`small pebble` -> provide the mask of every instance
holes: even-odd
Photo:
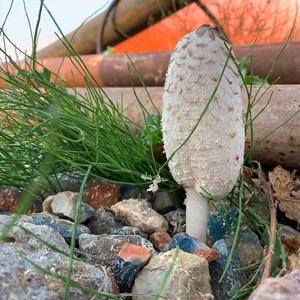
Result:
[[[290,250],[294,250],[295,251],[299,249],[300,249],[300,233],[294,229],[288,226],[284,225],[280,225],[281,229],[281,235],[282,241]]]
[[[142,200],[143,199],[149,200],[151,201],[153,197],[153,193],[151,192],[147,192],[147,190],[130,186],[126,185],[122,185],[121,190],[121,200],[136,199]]]
[[[117,218],[115,216],[112,212],[106,209],[102,208],[96,210],[95,215],[91,217],[88,221],[87,226],[90,230],[91,234],[99,235],[102,234],[111,234],[116,230],[124,226],[124,224]]]
[[[164,252],[175,248],[178,247],[182,250],[188,253],[189,253],[202,257],[206,259],[210,262],[218,258],[218,252],[214,249],[209,248],[209,247],[195,238],[191,237],[184,233],[179,233],[174,236],[171,241],[163,250]]]
[[[151,242],[145,239],[138,235],[127,235],[123,236],[111,235],[105,235],[107,234],[99,235],[83,234],[79,236],[79,247],[82,253],[82,256],[88,261],[93,264],[99,264],[108,267],[113,267],[115,264],[115,260],[119,251],[125,243],[135,244],[146,248],[154,255],[158,254],[157,253],[153,246]]]
[[[138,235],[146,239],[148,238],[148,235],[142,232],[142,231],[135,227],[128,226],[124,226],[120,228],[118,228],[116,229],[111,232],[112,235]]]
[[[126,292],[130,292],[134,278],[139,270],[148,263],[152,255],[150,251],[147,248],[133,244],[125,243],[117,255],[115,264],[112,271],[115,279],[118,285],[120,292],[124,293]]]
[[[149,236],[149,240],[151,241],[154,246],[156,250],[160,251],[164,248],[170,243],[171,239],[170,235],[166,232],[154,232]]]
[[[128,200],[124,200],[112,206],[111,209],[115,214],[119,218],[127,224],[127,225],[139,228],[143,232],[149,234],[158,231],[168,231],[168,224],[165,218],[159,214],[151,208],[149,206],[148,202],[145,200],[130,199]]]
[[[165,219],[168,221],[169,227],[169,231],[168,231],[172,237],[178,233],[185,232],[186,230],[186,212],[184,209],[180,209],[180,208],[176,210],[174,210],[164,215]]]
[[[51,208],[54,214],[60,217],[66,217],[72,220],[74,220],[76,211],[77,200],[79,196],[79,193],[67,191],[63,192],[61,192],[55,195],[51,204]],[[95,214],[94,210],[88,205],[86,203],[82,202],[80,207],[79,222],[79,223],[83,223],[84,222],[88,219]]]
[[[176,209],[174,200],[171,193],[169,192],[164,191],[160,192],[156,192],[153,198],[155,198],[151,201],[152,205],[152,208],[156,211],[161,214],[164,214]]]

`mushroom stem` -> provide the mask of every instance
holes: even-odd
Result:
[[[208,206],[207,199],[205,198],[193,189],[188,188],[184,191],[186,191],[186,197],[185,201],[186,209],[186,233],[191,236],[200,240],[201,242],[206,243],[207,225],[207,214]]]

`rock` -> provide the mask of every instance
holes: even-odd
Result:
[[[268,176],[273,188],[274,192],[274,197],[278,202],[278,209],[285,213],[286,217],[292,220],[294,220],[298,223],[300,223],[300,189],[299,178],[295,177],[295,172],[291,172],[284,169],[279,165],[274,168],[274,170],[268,173]]]
[[[209,247],[195,238],[191,237],[184,233],[179,233],[174,236],[171,241],[163,250],[164,251],[168,251],[177,247],[179,247],[182,251],[202,257],[206,259],[210,262],[218,258],[218,252],[214,249],[209,248]]]
[[[27,233],[19,227],[15,227],[9,235],[10,239],[5,242],[0,244],[0,299],[18,299],[22,300],[31,299],[48,300],[63,299],[65,282],[56,279],[39,270],[27,261],[16,252],[15,247],[29,260],[47,270],[66,276],[68,267],[68,258],[64,255],[53,250],[30,234]],[[93,288],[100,291],[111,293],[116,293],[117,291],[109,273],[104,269],[98,269],[86,263],[75,260],[73,262],[72,279],[86,287]],[[59,234],[49,227],[44,225],[36,225],[24,222],[23,227],[32,232],[49,243],[66,252],[69,252],[69,248],[65,241]],[[78,289],[70,287],[69,299],[86,300],[91,299],[91,295],[85,294]],[[107,299],[105,296],[97,299]]]
[[[180,209],[179,207],[179,209],[172,211],[164,215],[165,219],[168,221],[169,225],[169,232],[171,236],[173,236],[178,233],[185,232],[186,230],[186,213],[184,209]]]
[[[16,216],[17,215],[11,214],[0,214],[0,232],[2,227],[11,223]],[[19,215],[21,216],[17,216],[16,220],[16,224],[17,224],[26,223],[24,222],[32,223],[33,221],[32,217],[28,215]]]
[[[22,251],[38,251],[44,249],[45,251],[50,248],[44,243],[31,234],[32,233],[39,237],[41,239],[65,252],[69,252],[69,247],[63,237],[58,233],[51,228],[45,225],[36,225],[31,223],[23,222],[19,222],[16,226],[12,228],[8,234],[6,241],[9,241],[17,245],[18,243]]]
[[[41,193],[42,194],[44,198],[46,198],[51,195],[53,195],[59,192],[66,191],[79,192],[82,183],[85,175],[85,173],[80,171],[74,171],[70,172],[71,171],[63,173],[59,173],[52,175],[50,175],[45,182],[45,179],[37,178],[39,182],[43,181],[43,187]]]
[[[49,214],[38,213],[36,214],[32,214],[31,216],[33,219],[33,223],[37,225],[46,225],[53,229],[53,230],[57,232],[65,239],[67,243],[71,243],[72,229],[73,223],[67,220],[61,219]],[[79,236],[84,233],[90,233],[89,229],[85,226],[81,224],[78,224],[76,228],[76,238],[77,240]]]
[[[135,227],[127,226],[123,226],[123,227],[116,229],[111,232],[112,235],[138,235],[146,239],[148,238],[148,235],[142,232],[142,231]]]
[[[300,249],[296,250],[298,251],[291,252],[289,251],[285,254],[287,254],[287,263],[288,269],[289,271],[300,270]]]
[[[224,208],[223,208],[219,211],[221,212],[213,211],[211,212],[208,219],[208,232],[207,237],[208,241],[208,245],[212,245],[214,243],[218,240],[224,239],[227,235],[232,236],[236,226],[239,214],[239,212],[234,208],[229,206]]]
[[[133,187],[126,185],[122,185],[121,192],[122,190],[122,193],[121,200],[136,199],[142,200],[143,199],[149,200],[151,201],[153,197],[153,193],[151,192],[147,192],[147,190],[139,188]]]
[[[106,209],[102,208],[96,210],[95,215],[90,218],[88,223],[87,226],[90,230],[91,234],[99,235],[102,234],[112,234],[113,231],[124,226],[124,224],[117,218],[115,216],[112,212]]]
[[[282,242],[291,250],[298,250],[300,247],[300,233],[292,228],[288,226],[284,225],[280,225],[281,229],[281,234]]]
[[[112,206],[111,209],[115,214],[118,217],[122,220],[128,225],[139,228],[143,232],[150,234],[157,231],[167,231],[168,227],[168,224],[165,218],[149,207],[147,200],[128,199],[130,200],[124,200]]]
[[[240,234],[239,240],[236,249],[236,254],[240,261],[241,266],[248,266],[248,265],[256,263],[262,260],[263,256],[263,248],[261,245],[257,235],[249,229],[242,231]],[[225,240],[226,245],[230,248],[231,248],[233,241],[233,237],[231,236],[232,237],[227,237]]]
[[[100,180],[96,178],[91,178],[88,182],[84,196],[85,201],[93,208],[96,210],[96,209],[103,208],[109,208],[120,200],[120,186],[116,184],[111,184],[105,183]]]
[[[149,239],[154,246],[156,250],[160,251],[164,248],[171,242],[171,238],[167,232],[155,232],[149,236]]]
[[[79,196],[79,193],[67,191],[63,192],[61,192],[55,195],[51,204],[51,208],[54,214],[60,217],[66,217],[72,220],[74,220],[75,215],[76,211],[76,206],[77,200]],[[89,218],[94,215],[94,211],[90,206],[83,202],[81,204],[79,218],[79,223],[83,223],[84,222]]]
[[[103,265],[109,267],[113,267],[118,253],[121,249],[124,244],[127,243],[135,244],[146,248],[154,255],[158,254],[157,253],[150,242],[140,236],[136,235],[117,236],[115,235],[105,235],[107,234],[99,235],[83,234],[79,236],[79,247],[82,253],[83,252],[82,256],[87,259],[87,261],[93,264],[98,264]]]
[[[23,190],[15,187],[5,186],[0,186],[0,211],[4,211],[15,212],[17,205],[18,204],[23,192]]]
[[[229,250],[224,240],[220,240],[214,243],[213,248],[217,250],[220,255],[218,259],[210,263],[209,267],[211,278],[211,284],[212,290],[216,300],[220,300],[229,299],[234,293],[236,291],[242,288],[246,283],[246,278],[244,273],[238,271],[240,264],[239,259],[235,255],[233,256],[226,275],[223,280],[219,282],[226,265],[228,258]]]
[[[170,192],[163,191],[161,192],[156,192],[154,196],[154,198],[151,202],[152,204],[152,208],[156,211],[161,214],[164,214],[176,209],[175,202]]]
[[[132,299],[137,300],[144,300],[146,295],[154,297],[158,290],[166,275],[167,272],[173,264],[173,267],[167,281],[165,287],[160,296],[165,299],[172,300],[213,299],[209,282],[210,278],[208,270],[208,262],[203,258],[175,249],[168,252],[159,254],[151,259],[148,265],[147,265],[140,271],[136,277],[132,290],[133,295]],[[178,256],[175,255],[178,250]],[[174,262],[174,258],[176,258],[175,265]]]
[[[43,212],[46,213],[53,214],[52,208],[51,207],[54,197],[54,195],[51,195],[49,196],[44,200],[42,204]]]
[[[133,244],[125,243],[117,255],[115,264],[113,268],[113,275],[118,285],[120,293],[130,292],[133,281],[135,276],[140,269],[148,263],[152,255],[150,251],[146,248]]]
[[[249,300],[275,300],[273,299],[280,300],[300,300],[300,271],[295,271],[289,274],[288,274],[283,277],[266,279],[263,283],[261,283],[255,291],[250,295]]]
[[[85,176],[85,172],[77,171],[71,171],[73,172],[60,173],[56,174],[57,181],[57,191],[66,191],[79,192],[80,188]]]

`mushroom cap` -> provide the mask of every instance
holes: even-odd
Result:
[[[245,136],[243,107],[240,78],[237,68],[234,61],[230,58],[216,93],[203,117],[195,131],[183,147],[170,160],[169,165],[172,175],[177,182],[187,188],[192,188],[199,192],[204,190],[217,197],[224,197],[229,193],[237,181],[243,162]],[[171,56],[164,89],[163,100],[162,125],[165,151],[167,158],[183,143],[193,129],[210,98],[216,86],[229,54],[229,47],[227,48],[224,41],[219,35],[217,31],[209,26],[205,25],[189,33],[180,40]]]

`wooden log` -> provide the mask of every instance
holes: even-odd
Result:
[[[127,34],[131,35],[145,28],[146,28],[149,19],[158,20],[157,16],[160,16],[162,11],[171,8],[174,0],[149,0],[145,1],[137,0],[127,0],[125,1],[120,1],[115,9],[115,18],[117,27]],[[88,54],[95,53],[97,37],[99,33],[99,29],[104,20],[107,12],[105,11],[86,23],[76,32],[76,30],[68,34],[66,37],[73,46],[76,51],[81,54]],[[57,57],[66,55],[66,50],[62,42],[58,40],[37,52],[37,56],[41,58],[44,57]],[[120,36],[114,28],[112,18],[112,14],[110,14],[105,29],[103,41],[104,46],[112,45],[124,39],[124,37]]]
[[[262,110],[267,103],[272,93],[273,95],[269,103],[264,111],[257,117],[253,123],[254,131],[254,142],[256,145],[253,155],[253,159],[257,160],[264,164],[273,166],[277,165],[281,165],[288,168],[300,168],[300,113],[296,114],[300,109],[300,87],[295,85],[275,85],[271,87],[265,86],[259,94],[262,96],[258,103],[254,106],[253,113],[253,118]],[[125,115],[139,124],[143,124],[143,116],[137,102],[132,88],[125,88],[103,88],[109,98],[117,103],[122,103]],[[161,111],[163,89],[158,87],[151,87],[148,91],[157,108]],[[135,90],[139,99],[151,113],[156,113],[144,88],[136,88]],[[249,149],[250,140],[249,129],[248,131],[246,145]],[[257,93],[258,87],[253,87],[253,94]],[[80,93],[84,94],[85,89],[77,89]],[[246,95],[244,92],[244,101],[246,106],[247,100]],[[275,128],[279,128],[274,133],[268,136]]]

